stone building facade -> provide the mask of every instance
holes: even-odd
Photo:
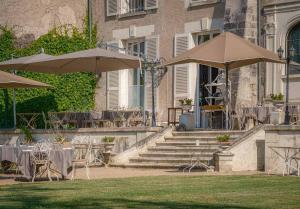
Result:
[[[94,19],[99,26],[101,35],[104,42],[117,44],[121,48],[128,49],[128,43],[139,40],[145,43],[145,55],[149,54],[148,49],[153,49],[149,46],[154,41],[150,38],[155,38],[155,55],[157,58],[162,57],[166,59],[179,54],[203,42],[212,38],[225,30],[234,32],[256,43],[257,31],[257,0],[229,0],[225,1],[217,0],[210,0],[206,1],[196,0],[179,0],[175,1],[159,0],[136,0],[132,1],[116,0],[106,0],[108,1],[93,0],[94,12]],[[191,98],[195,101],[201,100],[201,98],[195,98],[196,82],[197,74],[207,82],[211,82],[216,78],[216,71],[212,68],[207,69],[192,63],[190,64],[170,67],[163,77],[157,89],[156,97],[157,111],[159,120],[163,122],[167,120],[167,108],[177,106],[179,99],[186,98]],[[257,101],[256,70],[256,65],[230,72],[230,78],[232,85],[232,98],[233,104],[239,103],[256,105]],[[117,73],[118,77],[115,76],[103,75],[103,84],[107,86],[99,96],[108,98],[106,104],[99,105],[103,108],[128,107],[129,103],[130,87],[128,82],[130,79],[130,72],[127,70]],[[146,90],[145,93],[146,108],[150,110],[151,103]],[[200,85],[200,92],[208,96],[204,89],[206,87]],[[109,84],[113,82],[119,82],[111,88]],[[133,8],[141,2],[142,7]],[[118,81],[110,79],[115,77]],[[153,7],[147,8],[148,4]],[[113,89],[113,94],[109,89]],[[118,101],[114,100],[117,96]],[[113,97],[114,102],[110,101]]]
[[[300,0],[266,0],[263,9],[263,22],[262,29],[265,46],[266,48],[275,52],[281,46],[284,50],[284,57],[287,57],[287,52],[292,46],[296,50],[290,68],[290,74],[291,72],[289,88],[290,86],[290,96],[289,100],[291,104],[296,104],[300,102],[300,94],[298,90],[300,87],[300,39]],[[285,96],[286,72],[286,65],[270,64],[266,64],[266,84],[265,95],[283,93]]]
[[[224,31],[231,31],[251,41],[276,52],[279,45],[285,47],[286,37],[290,27],[298,24],[300,12],[298,8],[300,1],[296,0],[263,1],[251,0],[205,0],[179,0],[175,1],[161,0],[108,0],[104,1],[93,0],[94,18],[98,25],[104,42],[114,44],[129,51],[128,43],[143,42],[144,46],[143,53],[150,56],[168,58],[179,54],[207,40]],[[281,93],[285,94],[284,65],[268,64],[258,64],[234,70],[230,72],[232,106],[233,110],[238,106],[254,106],[263,102],[263,99],[273,93]],[[197,73],[203,78],[210,81],[214,79],[214,70],[199,67],[191,62],[191,64],[172,67],[164,74],[157,88],[156,99],[158,117],[160,121],[167,121],[167,108],[177,106],[179,98],[191,98],[196,101],[202,98],[195,98],[195,93]],[[130,100],[131,85],[142,85],[138,83],[131,84],[131,69],[114,73],[114,76],[103,75],[102,84],[106,86],[99,95],[106,98],[106,103],[99,104],[99,108],[109,108],[131,107]],[[291,84],[291,100],[298,103],[300,95],[296,89],[300,83],[295,69]],[[146,107],[150,110],[149,93],[146,88],[145,95]],[[200,72],[207,71],[208,76]],[[202,94],[208,94],[202,88]],[[299,45],[295,48],[299,51]],[[297,30],[294,36],[298,35]]]
[[[187,0],[91,0],[92,4],[93,21],[98,27],[100,42],[107,43],[110,49],[137,55],[143,55],[149,59],[161,58],[168,59],[212,38],[224,31],[231,31],[249,40],[275,52],[280,45],[286,50],[289,37],[295,40],[292,44],[299,55],[300,45],[296,40],[300,33],[298,29],[300,20],[300,0]],[[0,24],[15,26],[18,37],[26,42],[35,39],[46,32],[55,25],[72,24],[80,28],[86,15],[87,1],[83,0],[41,0],[37,1],[27,0],[20,1],[12,0],[2,0],[0,8]],[[189,98],[207,104],[203,99],[209,93],[202,84],[213,81],[221,70],[191,64],[169,67],[167,71],[159,71],[155,93],[157,114],[159,122],[167,122],[167,109],[178,105],[178,99]],[[124,69],[124,70],[102,74],[96,92],[96,110],[128,108],[133,109],[145,106],[147,110],[151,111],[151,76],[147,71],[145,76],[139,69]],[[237,105],[250,106],[262,102],[265,97],[272,93],[285,93],[285,66],[276,64],[253,65],[231,71],[229,75],[231,83],[233,110]],[[300,59],[298,55],[293,59],[291,84],[291,100],[294,104],[300,101],[300,94],[296,91],[300,86],[299,67]],[[200,78],[201,98],[195,98],[197,73]]]

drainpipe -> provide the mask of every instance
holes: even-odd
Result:
[[[261,32],[260,16],[261,14],[261,0],[257,0],[257,45],[260,46]],[[261,82],[260,77],[261,63],[258,63],[257,66],[257,105],[260,105],[261,103],[260,86]]]
[[[89,40],[91,44],[92,38],[92,0],[88,0],[87,4],[88,2],[88,24],[89,36]]]

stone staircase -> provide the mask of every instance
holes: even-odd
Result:
[[[163,141],[159,141],[143,150],[144,151],[139,152],[137,156],[129,158],[129,162],[125,164],[121,165],[113,165],[116,166],[128,167],[143,168],[177,168],[183,165],[187,164],[191,161],[191,157],[194,159],[198,159],[202,162],[209,165],[213,165],[213,153],[222,149],[222,147],[215,138],[219,135],[226,134],[230,134],[230,140],[232,141],[243,134],[243,131],[211,131],[195,130],[197,131],[183,132],[172,132],[172,136],[165,136]]]

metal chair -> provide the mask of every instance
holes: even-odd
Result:
[[[50,181],[52,181],[50,169],[50,145],[46,142],[38,142],[34,147],[32,152],[30,152],[31,156],[31,163],[33,167],[33,174],[32,181],[33,183],[37,175],[38,176],[42,177],[42,176],[46,171],[47,173],[47,177],[48,177]]]
[[[91,148],[90,144],[83,144],[73,143],[73,152],[72,169],[72,173],[71,180],[73,180],[75,176],[76,170],[76,166],[80,165],[85,167],[86,169],[86,174],[88,179],[90,179],[89,174],[89,161]]]
[[[92,143],[91,145],[90,143],[90,152],[89,163],[88,161],[89,166],[95,165],[98,166],[104,165],[107,166],[105,162],[104,154],[105,150],[105,148],[104,144],[96,144]]]

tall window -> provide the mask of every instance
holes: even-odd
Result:
[[[210,67],[203,65],[199,65],[200,73],[199,71],[200,79],[200,87],[199,85],[200,91],[200,99],[201,103],[200,104],[201,106],[211,104],[215,104],[215,100],[214,99],[206,99],[212,97],[213,98],[213,95],[216,94],[216,87],[214,86],[207,87],[206,85],[214,81],[217,77],[219,73],[219,70],[216,68]],[[218,33],[215,33],[213,34],[198,35],[197,37],[197,41],[198,45],[205,42],[218,35],[220,34]]]
[[[297,24],[297,25],[292,28],[288,36],[287,45],[288,46],[287,49],[290,49],[293,45],[293,47],[296,51],[295,50],[295,55],[292,59],[291,67],[290,72],[292,74],[299,74],[300,72],[300,23]]]
[[[129,85],[128,100],[129,108],[139,108],[144,106],[144,80],[142,76],[141,75],[141,70],[139,69],[134,69],[129,71]],[[127,46],[128,53],[135,56],[140,56],[145,53],[145,42],[143,39],[139,39],[141,40],[128,41]]]
[[[140,12],[144,11],[145,7],[144,9],[144,0],[122,0],[121,3],[122,6],[121,10],[121,14],[129,14],[133,13]]]

